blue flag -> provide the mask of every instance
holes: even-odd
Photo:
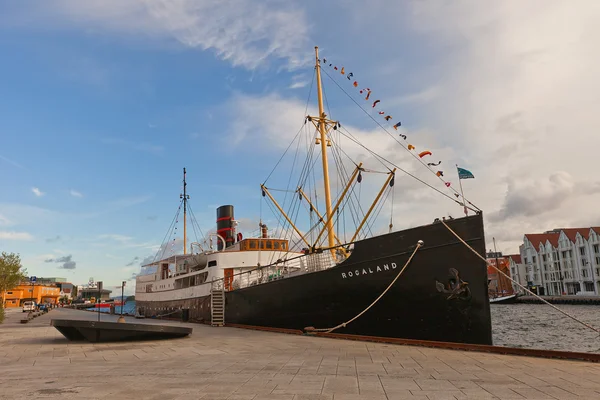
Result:
[[[474,175],[469,171],[465,169],[458,167],[457,166],[458,171],[459,179],[465,179],[474,178]]]

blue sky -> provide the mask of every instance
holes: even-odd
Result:
[[[343,64],[375,90],[418,146],[432,150],[448,171],[456,162],[475,172],[476,180],[465,183],[470,199],[486,211],[486,230],[507,251],[514,252],[523,233],[563,226],[598,224],[599,213],[587,206],[596,203],[600,186],[585,160],[591,160],[599,142],[591,128],[600,124],[592,106],[598,103],[597,59],[588,55],[595,45],[593,19],[599,12],[594,2],[585,2],[576,10],[557,2],[540,2],[537,7],[520,7],[517,1],[482,8],[474,2],[397,2],[379,0],[367,3],[329,2],[320,13],[321,2],[254,1],[90,1],[58,0],[32,9],[15,2],[0,2],[0,179],[0,249],[20,253],[29,272],[41,276],[62,276],[81,284],[91,277],[115,286],[139,270],[139,261],[156,252],[179,203],[182,167],[187,167],[192,206],[204,231],[213,228],[217,204],[235,204],[237,218],[244,218],[250,228],[261,216],[259,184],[263,181],[302,122],[312,74],[313,46],[320,45],[322,56]],[[325,85],[333,116],[411,172],[421,168],[391,142],[379,142],[374,124],[357,113],[351,102],[326,79]],[[430,222],[436,216],[460,213],[460,208],[407,182],[394,210],[397,228]],[[569,20],[556,25],[555,17],[568,14]],[[571,136],[567,144],[557,144],[566,134]],[[547,119],[559,111],[562,118]]]

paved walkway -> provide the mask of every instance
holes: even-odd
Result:
[[[600,399],[600,364],[531,358],[338,340],[190,324],[195,332],[188,338],[165,341],[101,344],[70,343],[49,325],[51,318],[96,318],[92,312],[57,309],[26,324],[19,324],[20,312],[9,311],[7,323],[0,325],[0,399],[47,398],[76,399],[201,399],[306,400],[419,399],[423,400],[466,399]]]

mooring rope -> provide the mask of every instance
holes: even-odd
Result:
[[[332,328],[320,328],[306,327],[304,330],[307,332],[320,332],[329,333],[342,327],[346,327],[350,323],[360,317],[379,301],[389,290],[394,284],[404,271],[410,263],[419,248],[423,246],[424,242],[420,239],[417,243],[416,247],[403,267],[394,279],[388,286],[370,305],[357,315],[351,319],[336,326]]]
[[[171,312],[164,314],[157,315],[154,317],[158,318],[174,314],[183,310],[180,308],[178,309],[177,309]]]
[[[600,330],[577,318],[571,315],[552,304],[547,301],[531,291],[513,279],[498,268],[496,266],[491,264],[482,256],[467,243],[454,231],[448,226],[444,220],[441,220],[442,224],[460,241],[476,255],[484,261],[486,265],[490,266],[505,277],[530,294],[535,297],[539,300],[553,308],[568,317],[581,324],[594,331],[600,335]]]

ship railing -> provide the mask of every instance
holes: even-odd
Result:
[[[336,262],[329,251],[320,252],[300,255],[292,257],[288,259],[280,259],[266,266],[258,266],[221,278],[212,281],[211,285],[212,290],[222,290],[229,291],[258,285],[285,278],[324,270],[335,266]]]

